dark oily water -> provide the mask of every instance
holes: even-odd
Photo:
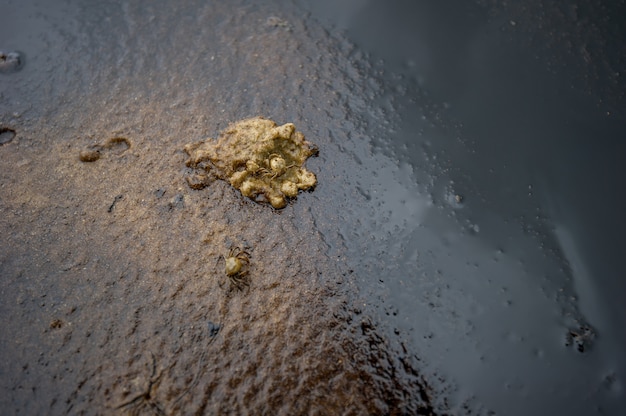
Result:
[[[364,51],[370,51],[376,88],[384,94],[370,97],[369,116],[390,121],[381,130],[367,129],[372,148],[368,154],[351,150],[364,166],[353,178],[356,197],[343,212],[343,233],[364,299],[379,311],[377,315],[386,328],[410,339],[411,348],[420,358],[422,372],[439,377],[447,388],[446,397],[453,413],[542,414],[621,414],[626,406],[624,387],[626,372],[626,312],[621,298],[626,291],[624,262],[626,226],[623,164],[626,109],[623,102],[624,83],[618,72],[625,59],[621,32],[613,21],[622,6],[617,2],[611,7],[592,1],[577,6],[538,1],[524,2],[524,7],[509,6],[504,2],[394,2],[352,1],[337,10],[327,2],[306,3],[313,14],[339,28]]]
[[[371,305],[369,270],[382,243],[380,227],[392,231],[403,225],[408,215],[419,215],[414,202],[420,193],[409,194],[403,206],[395,200],[414,168],[370,148],[376,137],[390,133],[387,115],[371,104],[387,94],[366,57],[339,36],[334,37],[290,2],[138,2],[58,1],[41,3],[6,2],[7,23],[0,27],[3,50],[21,50],[29,59],[22,69],[0,77],[0,126],[7,126],[0,149],[0,229],[4,240],[0,252],[1,337],[0,341],[1,409],[10,414],[136,414],[429,414],[446,412],[445,397],[419,369],[419,355],[408,332],[394,333],[376,313],[383,302]],[[184,178],[185,144],[216,136],[231,122],[258,115],[294,125],[319,147],[320,157],[307,160],[307,168],[316,173],[319,185],[279,212],[251,201],[221,180],[200,191],[189,188]],[[222,258],[237,247],[249,257],[247,287],[231,286]]]

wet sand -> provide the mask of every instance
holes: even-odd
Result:
[[[339,43],[322,29],[271,5],[252,6],[242,2],[228,6],[192,4],[180,7],[89,5],[71,9],[64,20],[25,13],[24,19],[42,31],[42,38],[28,50],[28,65],[3,80],[2,125],[15,130],[15,137],[0,148],[2,257],[2,408],[10,413],[49,414],[175,414],[366,414],[433,413],[428,386],[414,367],[416,356],[387,340],[360,300],[352,271],[344,260],[344,247],[337,233],[337,195],[346,182],[332,166],[339,145],[337,137],[352,129],[348,92],[359,74],[335,76],[354,69],[348,58],[351,45]],[[307,164],[319,177],[319,186],[280,211],[252,202],[222,180],[199,192],[188,187],[184,179],[185,144],[215,136],[227,123],[255,115],[272,117],[281,123],[292,122],[320,147],[321,156]],[[250,254],[250,287],[242,292],[230,287],[219,259],[233,246],[245,247]],[[94,148],[101,150],[97,161],[87,153]]]
[[[320,2],[260,1],[108,4],[59,0],[44,6],[29,2],[7,2],[6,22],[0,26],[1,52],[19,51],[21,66],[0,73],[0,213],[1,407],[9,414],[502,414],[615,412],[624,402],[623,321],[621,263],[624,223],[617,218],[623,206],[619,133],[624,121],[619,79],[611,69],[617,58],[594,43],[613,32],[587,18],[586,8],[565,8],[538,0],[528,10],[490,1],[426,3],[399,2],[387,8],[371,2],[346,2],[341,10]],[[185,145],[216,136],[230,123],[256,115],[292,124],[319,148],[319,156],[308,159],[305,166],[317,175],[318,185],[281,210],[254,203],[220,179],[201,191],[188,187]],[[250,253],[249,289],[231,288],[221,258],[235,245]],[[594,51],[597,61],[585,59],[584,50]],[[574,31],[549,31],[570,24]]]

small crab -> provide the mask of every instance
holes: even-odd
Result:
[[[239,290],[243,290],[247,286],[249,286],[248,272],[249,260],[249,253],[245,250],[237,246],[231,248],[227,256],[220,256],[220,259],[224,257],[225,265],[225,275],[229,278],[231,285],[235,287]]]
[[[281,156],[275,153],[268,156],[268,160],[269,160],[268,164],[270,169],[270,171],[266,173],[273,179],[277,177],[281,176],[289,169],[295,166],[295,163],[287,166],[285,159]]]
[[[273,180],[281,176],[287,172],[287,170],[295,166],[295,163],[287,166],[284,158],[278,154],[273,153],[268,156],[268,158],[263,162],[268,168],[259,166],[257,163],[251,160],[246,163],[248,171],[254,174],[263,176],[268,177]]]

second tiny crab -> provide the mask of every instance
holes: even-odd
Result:
[[[225,263],[225,275],[229,278],[231,285],[239,290],[243,290],[245,287],[249,287],[249,279],[248,274],[249,270],[249,260],[250,254],[245,250],[237,246],[231,248],[227,256],[220,256],[220,259],[223,258]]]

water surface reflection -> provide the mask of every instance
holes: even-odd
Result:
[[[618,42],[610,27],[597,32],[594,22],[603,21],[611,12],[572,6],[573,14],[561,15],[562,9],[554,2],[531,2],[525,10],[492,2],[395,2],[391,5],[355,0],[338,11],[325,2],[306,3],[314,15],[342,30],[377,63],[373,71],[385,91],[374,104],[391,124],[380,131],[368,130],[375,166],[367,176],[377,184],[376,171],[388,171],[387,163],[404,174],[381,181],[387,190],[382,201],[393,200],[396,207],[391,213],[384,202],[369,199],[344,218],[349,235],[346,240],[361,279],[359,283],[391,332],[408,334],[425,368],[445,377],[456,387],[453,404],[508,414],[553,413],[590,414],[598,411],[618,414],[625,401],[622,388],[626,365],[620,353],[626,343],[622,330],[626,317],[618,295],[626,290],[620,254],[624,246],[626,197],[613,193],[624,186],[622,167],[615,154],[623,154],[624,108],[620,100],[624,88],[614,89],[611,69],[624,55],[613,55]],[[605,47],[593,50],[598,62],[588,61],[573,45],[583,52],[600,37]],[[531,23],[537,13],[550,29]],[[550,42],[537,49],[540,39]]]

